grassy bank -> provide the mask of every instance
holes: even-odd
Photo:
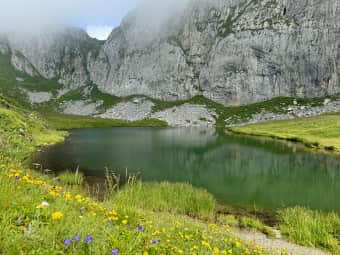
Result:
[[[166,254],[234,254],[238,255],[279,254],[286,254],[285,250],[272,252],[267,251],[253,243],[247,243],[235,237],[230,226],[236,226],[253,230],[259,230],[271,235],[270,228],[256,218],[216,215],[215,209],[216,203],[213,197],[205,191],[186,184],[154,183],[130,182],[121,190],[113,180],[108,178],[105,186],[109,195],[102,200],[90,196],[88,191],[81,186],[82,180],[67,171],[62,178],[56,179],[27,169],[24,162],[37,146],[63,141],[65,133],[48,128],[46,122],[37,114],[31,113],[3,99],[0,105],[0,188],[0,254],[141,254],[145,255]],[[315,234],[315,224],[324,230],[330,225],[340,221],[337,215],[311,214],[310,218],[293,216],[309,211],[303,208],[299,212],[289,211],[281,214],[278,226],[290,240],[306,245],[312,245],[330,250],[336,254],[339,245],[335,243],[340,228],[335,227],[320,235]],[[65,128],[65,124],[61,125],[57,128]],[[330,239],[329,243],[321,238]],[[332,217],[332,221],[323,219]],[[62,121],[60,116],[57,120]]]
[[[201,190],[197,190],[188,185],[157,184],[142,186],[135,184],[102,201],[89,197],[88,192],[78,185],[64,185],[57,179],[29,170],[22,162],[37,146],[62,141],[66,133],[49,130],[45,123],[38,115],[27,112],[7,102],[2,101],[0,115],[0,135],[1,139],[0,164],[0,254],[7,254],[127,254],[141,254],[146,255],[165,254],[271,254],[260,247],[250,243],[246,243],[233,236],[228,225],[215,226],[212,216],[214,209],[214,201],[210,195]],[[197,215],[196,219],[184,215]],[[138,197],[130,196],[138,193]],[[64,181],[69,181],[69,175]],[[161,200],[167,201],[162,205]]]
[[[44,118],[47,122],[50,128],[61,130],[67,130],[81,128],[85,128],[108,127],[164,127],[168,125],[166,122],[160,120],[154,119],[147,119],[139,121],[130,121],[116,120],[97,118],[85,116],[66,115],[58,114],[43,114]]]
[[[334,254],[339,254],[340,252],[339,244],[340,240],[340,218],[338,214],[332,213],[326,213],[314,211],[299,207],[285,209],[279,212],[279,227],[282,233],[288,240],[306,246],[320,247],[330,251]]]
[[[268,137],[287,140],[291,141],[300,142],[304,144],[308,147],[328,150],[340,153],[340,114],[329,114],[320,116],[293,120],[277,121],[262,123],[231,128],[232,131],[237,133],[244,134]]]

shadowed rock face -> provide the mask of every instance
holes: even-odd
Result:
[[[333,0],[189,0],[185,5],[156,25],[151,25],[148,12],[144,12],[143,5],[129,13],[120,26],[113,31],[108,39],[103,45],[90,39],[84,32],[67,30],[62,32],[44,34],[37,38],[23,42],[13,39],[8,41],[12,52],[18,51],[26,58],[14,58],[17,62],[21,60],[27,64],[13,63],[25,70],[32,70],[26,67],[29,63],[43,76],[49,78],[57,78],[64,84],[75,87],[92,81],[103,91],[120,96],[138,94],[166,100],[186,99],[197,95],[201,95],[225,105],[235,105],[246,104],[265,100],[279,96],[316,97],[340,92],[340,1]]]

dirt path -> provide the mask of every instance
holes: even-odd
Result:
[[[330,255],[330,253],[317,249],[313,248],[309,248],[301,246],[285,241],[281,239],[270,239],[265,235],[261,233],[257,232],[251,232],[233,228],[232,231],[235,237],[237,237],[247,242],[252,242],[256,245],[261,245],[264,249],[268,251],[272,251],[276,253],[281,251],[285,249],[287,254],[300,255]]]

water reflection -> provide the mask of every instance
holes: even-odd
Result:
[[[302,149],[295,144],[290,144],[263,139],[257,139],[241,136],[216,134],[215,130],[156,128],[114,128],[110,129],[88,129],[72,131],[70,137],[65,144],[54,146],[37,156],[37,160],[45,166],[54,170],[74,169],[78,166],[88,175],[103,176],[105,166],[123,174],[127,168],[129,172],[140,172],[143,180],[154,180],[158,181],[167,180],[174,182],[189,182],[196,186],[206,188],[222,202],[240,206],[255,206],[270,209],[285,206],[302,205],[317,209],[340,211],[340,203],[336,197],[340,192],[340,158],[331,155],[311,153]]]

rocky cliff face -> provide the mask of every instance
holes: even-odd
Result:
[[[27,73],[32,76],[36,76],[40,75],[48,79],[58,79],[60,83],[72,88],[74,88],[90,82],[87,67],[87,57],[90,52],[96,52],[103,43],[89,37],[85,32],[79,29],[69,28],[54,28],[47,31],[42,31],[38,34],[11,34],[6,36],[7,38],[6,42],[10,49],[12,65],[19,70]],[[3,48],[4,54],[6,49],[4,39],[2,45],[0,42],[0,49]]]
[[[13,37],[7,40],[13,55],[19,52],[21,57],[12,57],[12,63],[18,68],[34,75],[35,71],[46,78],[57,78],[64,84],[75,87],[88,83],[94,83],[103,91],[114,95],[123,96],[141,94],[164,100],[186,99],[199,94],[225,105],[236,105],[252,103],[280,96],[314,97],[340,92],[340,1],[334,0],[188,0],[185,6],[155,25],[150,18],[150,13],[143,11],[143,5],[131,12],[113,32],[103,45],[91,39],[84,32],[67,30],[62,32],[48,33],[23,41]],[[0,45],[0,51],[5,51],[6,47]]]

